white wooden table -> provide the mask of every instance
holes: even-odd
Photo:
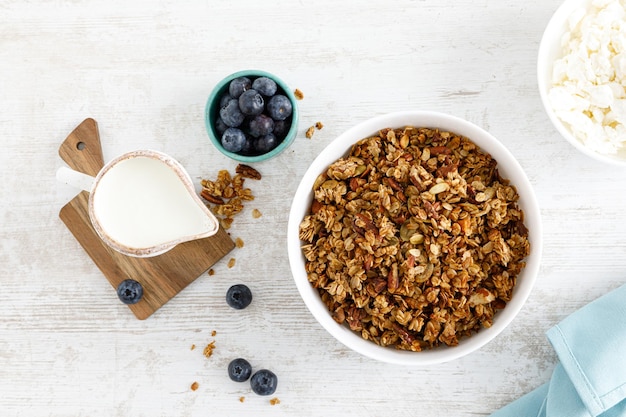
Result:
[[[547,381],[557,359],[543,333],[570,313],[626,281],[626,223],[624,219],[626,170],[603,165],[580,154],[554,130],[542,109],[536,85],[536,55],[542,32],[559,0],[535,0],[269,1],[235,0],[226,2],[122,1],[97,2],[0,0],[0,7],[0,412],[1,416],[330,416],[484,416]],[[290,200],[307,166],[328,143],[352,125],[377,114],[406,109],[438,110],[463,117],[489,130],[518,158],[535,188],[543,214],[545,249],[538,283],[525,308],[507,330],[478,352],[450,363],[421,370],[381,364],[352,352],[328,335],[307,311],[293,283],[287,259],[286,232]],[[233,252],[237,265],[228,269],[225,259],[215,266],[215,276],[203,275],[146,321],[139,321],[117,299],[114,290],[58,218],[58,211],[76,192],[55,180],[54,173],[62,163],[56,151],[69,132],[87,116],[98,120],[105,161],[132,149],[153,148],[175,156],[197,180],[214,177],[219,169],[234,170],[235,165],[210,145],[203,123],[204,103],[213,85],[230,72],[258,67],[276,74],[302,92],[300,134],[288,152],[255,167],[264,174],[261,182],[249,184],[257,197],[233,222],[232,237],[241,237],[246,246]],[[250,360],[255,368],[268,367],[278,375],[277,406],[227,378],[226,364],[239,355]],[[244,311],[233,310],[223,301],[226,288],[238,282],[250,285],[255,302]],[[325,127],[306,140],[304,131],[319,120]],[[216,348],[208,360],[201,349],[214,339]],[[263,212],[260,220],[251,217],[253,207]]]

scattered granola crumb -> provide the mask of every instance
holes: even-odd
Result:
[[[302,91],[297,88],[294,91],[294,96],[295,96],[297,100],[302,100],[304,97],[304,95]]]
[[[204,356],[208,358],[211,357],[215,348],[215,341],[212,341],[205,347],[203,352]]]
[[[244,242],[241,238],[237,237],[235,241],[235,244],[237,248],[243,248],[244,246]]]
[[[236,262],[235,258],[230,258],[227,265],[229,267],[227,268],[231,268],[234,267]]]
[[[257,180],[261,179],[261,174],[253,168],[242,164],[236,168],[236,175],[232,176],[228,170],[219,170],[216,180],[201,179],[201,184],[202,188],[200,195],[207,203],[207,207],[212,210],[220,222],[223,228],[227,230],[231,227],[233,221],[233,217],[242,211],[245,202],[254,200],[254,196],[251,189],[244,187],[245,179],[249,178]]]
[[[315,130],[315,126],[312,126],[308,128],[305,134],[306,138],[310,139],[311,137],[312,139]]]
[[[213,276],[215,273],[214,269],[210,268],[212,269],[209,269],[208,274],[209,276]]]
[[[271,401],[269,401],[272,406],[279,404],[280,404],[280,400],[276,397],[273,398],[269,400]]]
[[[228,218],[221,219],[221,223],[224,228],[224,229],[228,230],[231,226],[233,222],[234,219],[232,217],[228,217]]]
[[[255,208],[252,212],[252,217],[256,219],[260,218],[262,215],[262,214],[259,210]]]
[[[215,337],[217,333],[216,330],[212,330],[211,335],[211,336]]]
[[[242,404],[245,400],[245,397],[244,396],[240,396],[242,397],[239,397],[239,400]]]
[[[191,345],[191,350],[194,350],[196,347],[196,345],[194,344]]]
[[[324,126],[322,122],[318,121],[317,123],[316,121],[315,127],[317,130],[321,130]]]
[[[197,390],[199,386],[198,382],[193,382],[191,385],[191,389],[192,391],[196,391]]]

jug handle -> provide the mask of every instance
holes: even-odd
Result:
[[[56,175],[56,179],[61,182],[76,188],[84,191],[91,192],[92,186],[95,179],[91,176],[83,173],[64,166],[62,166],[57,170]]]
[[[72,169],[83,173],[95,177],[104,165],[102,150],[97,124],[95,120],[91,118],[87,118],[71,132],[61,145],[58,152],[62,160]]]

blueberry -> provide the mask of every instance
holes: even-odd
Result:
[[[228,104],[229,101],[234,98],[228,93],[226,93],[222,95],[219,102],[219,106],[220,108],[223,107]]]
[[[264,114],[260,114],[250,121],[249,126],[249,131],[251,136],[258,137],[263,136],[268,134],[272,132],[274,128],[274,123],[273,119],[268,116]]]
[[[230,287],[227,292],[226,296],[226,300],[229,306],[236,309],[244,309],[251,303],[252,299],[252,294],[250,290],[246,285],[242,284],[237,284]]]
[[[249,116],[255,116],[263,112],[265,103],[263,98],[260,93],[253,89],[251,89],[244,92],[239,98],[239,107],[242,113]]]
[[[264,96],[269,97],[273,96],[277,90],[277,86],[276,82],[269,78],[265,77],[260,77],[255,79],[252,84],[252,88],[256,90]]]
[[[215,122],[215,128],[218,135],[220,138],[229,126],[225,124],[221,117],[218,117]]]
[[[286,120],[281,120],[277,121],[274,121],[274,127],[272,132],[276,137],[276,138],[280,140],[284,139],[288,132],[290,128],[291,124]]]
[[[250,155],[248,156],[255,154],[254,143],[254,138],[249,135],[246,135],[246,141],[244,145],[240,151],[238,153],[242,155]]]
[[[292,103],[287,97],[283,95],[277,94],[270,99],[267,106],[267,110],[270,116],[275,120],[284,120],[289,117],[292,113]]]
[[[240,129],[231,127],[226,130],[222,136],[221,141],[223,148],[228,151],[236,153],[240,151],[243,147],[246,141],[246,137],[244,133]]]
[[[266,369],[261,369],[255,373],[252,377],[250,381],[251,387],[254,392],[259,395],[269,395],[273,394],[276,390],[278,381],[277,377],[273,372]]]
[[[228,366],[228,374],[231,380],[238,382],[242,382],[247,381],[250,377],[252,372],[252,368],[250,363],[246,360],[242,358],[238,358],[231,361]]]
[[[251,84],[252,84],[250,79],[246,77],[239,77],[232,80],[229,85],[229,94],[234,98],[239,98],[243,92],[251,88]]]
[[[132,279],[126,279],[119,284],[117,288],[117,294],[120,300],[125,304],[135,304],[140,301],[143,295],[143,289],[142,285],[138,282]]]
[[[245,120],[245,116],[239,108],[238,99],[231,99],[226,105],[220,108],[219,114],[221,118],[227,126],[232,127],[238,127]]]
[[[255,140],[254,145],[256,151],[262,154],[269,152],[277,146],[279,142],[275,135],[272,133],[268,134],[260,137]]]

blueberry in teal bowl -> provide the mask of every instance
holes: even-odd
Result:
[[[297,134],[299,115],[295,97],[291,89],[277,76],[261,70],[246,70],[233,73],[221,80],[213,89],[206,104],[205,113],[205,124],[210,139],[216,148],[225,155],[235,160],[248,163],[264,161],[278,155],[290,146]]]

